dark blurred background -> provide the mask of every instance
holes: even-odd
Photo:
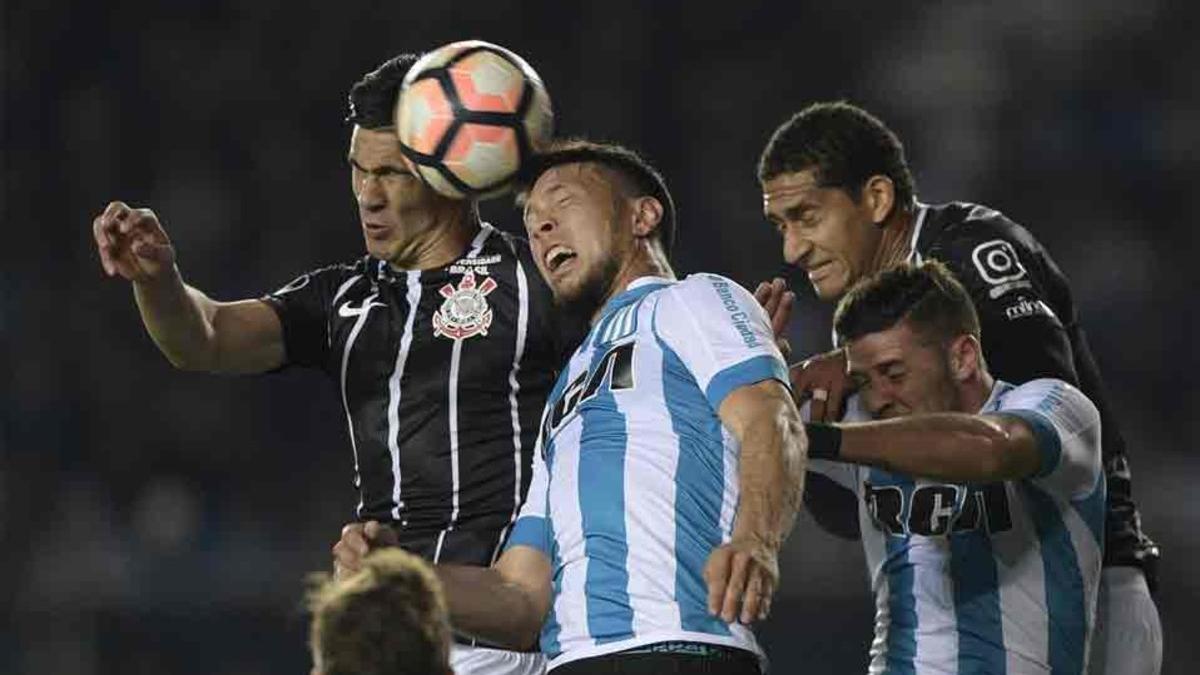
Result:
[[[301,594],[305,572],[328,567],[330,547],[353,512],[352,463],[334,387],[315,373],[228,378],[173,372],[142,330],[128,284],[103,278],[90,232],[91,219],[113,198],[154,208],[172,235],[185,278],[220,300],[256,296],[315,266],[355,257],[362,249],[346,168],[345,95],[352,82],[390,55],[475,36],[511,47],[535,65],[552,91],[561,132],[617,140],[640,148],[665,171],[683,221],[676,270],[721,272],[750,286],[779,268],[779,243],[762,217],[753,166],[772,128],[810,100],[847,97],[880,114],[904,138],[924,201],[973,200],[996,207],[1037,233],[1067,273],[1130,443],[1135,489],[1148,531],[1163,547],[1161,603],[1168,674],[1186,672],[1200,655],[1190,611],[1200,599],[1197,478],[1197,338],[1194,214],[1200,136],[1195,3],[1149,0],[773,4],[744,0],[705,10],[697,2],[335,3],[232,2],[35,3],[7,1],[2,11],[3,224],[0,277],[0,673],[163,673],[233,675],[308,672]],[[872,612],[860,548],[828,538],[804,515],[785,551],[782,595],[762,635],[779,673],[863,672]],[[792,329],[800,354],[827,347],[829,315],[804,288]],[[520,226],[507,202],[484,209],[498,225]]]

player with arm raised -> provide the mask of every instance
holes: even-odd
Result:
[[[183,281],[167,234],[153,211],[113,202],[93,223],[104,271],[130,280],[147,330],[163,352],[177,367],[213,372],[264,372],[288,365],[323,370],[338,388],[349,433],[359,500],[351,533],[369,531],[373,543],[396,542],[430,560],[487,567],[498,554],[527,487],[539,416],[563,352],[548,290],[538,277],[526,243],[480,222],[474,202],[440,197],[406,168],[392,125],[392,111],[401,81],[416,57],[398,56],[363,78],[351,91],[349,171],[367,254],[357,260],[313,270],[263,298],[221,303]],[[541,656],[456,645],[451,660],[457,673],[534,673],[542,670]]]
[[[980,318],[984,351],[996,376],[1017,384],[1048,376],[1076,385],[1101,411],[1107,494],[1104,561],[1093,663],[1094,672],[1121,675],[1157,673],[1161,665],[1161,628],[1150,590],[1154,585],[1158,548],[1143,532],[1132,494],[1125,443],[1080,323],[1067,279],[1031,232],[988,207],[963,202],[935,205],[921,204],[898,137],[877,118],[847,103],[817,103],[800,112],[777,129],[761,155],[759,170],[765,213],[782,236],[784,260],[804,270],[819,299],[835,302],[858,280],[900,262],[936,259],[946,263],[970,293]],[[843,349],[809,360],[792,370],[794,390],[802,400],[811,400],[813,419],[838,420],[844,392],[850,391]],[[855,536],[854,519],[837,518],[855,513],[854,501],[826,481],[813,478],[806,493],[814,516],[843,535]]]

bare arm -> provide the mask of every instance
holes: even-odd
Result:
[[[133,282],[134,293],[144,324],[155,343],[172,364],[180,369],[224,373],[242,373],[263,372],[281,366],[284,360],[282,326],[274,310],[258,299],[229,302],[216,302],[201,291],[185,284],[176,269],[172,269],[169,278],[152,282]]]
[[[104,270],[111,276],[118,275],[132,282],[136,302],[148,332],[159,348],[172,364],[181,369],[231,373],[266,371],[282,365],[285,356],[281,323],[273,310],[261,301],[216,302],[199,290],[185,284],[175,262],[175,253],[169,239],[154,213],[148,209],[133,209],[120,202],[112,202],[93,223],[93,230]]]
[[[551,602],[551,565],[545,554],[530,546],[514,545],[504,552],[491,568],[448,564],[435,565],[435,569],[446,595],[452,625],[457,631],[497,645],[519,650],[534,648]],[[363,560],[370,552],[378,548],[398,545],[396,532],[389,526],[375,521],[347,524],[342,530],[340,539],[332,549],[336,577],[343,578],[361,569]]]
[[[768,380],[733,391],[721,405],[720,418],[740,442],[739,479],[740,497],[733,538],[753,538],[778,548],[791,530],[802,493],[805,464],[805,440],[799,415],[786,388],[779,382]]]
[[[528,650],[535,648],[540,631],[551,604],[551,563],[542,552],[532,547],[517,545],[507,550],[491,568],[456,565],[437,565],[436,570],[446,594],[452,624],[457,631],[509,649]]]
[[[1041,467],[1041,457],[1032,431],[1026,422],[1013,415],[975,415],[959,413],[935,413],[881,421],[837,425],[842,431],[840,460],[881,467],[888,470],[953,482],[978,482],[1020,479],[1036,473]]]
[[[706,565],[705,576],[709,589],[709,610],[728,621],[739,619],[744,623],[766,617],[778,579],[778,551],[792,526],[802,497],[806,443],[799,415],[789,393],[780,382],[768,380],[733,390],[721,404],[719,414],[723,423],[740,442],[739,479],[739,503],[731,542],[713,552]]]

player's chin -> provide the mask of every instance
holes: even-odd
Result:
[[[584,285],[572,279],[558,279],[550,283],[555,306],[569,313],[584,312],[590,310],[585,306],[588,296]]]
[[[820,280],[813,282],[812,286],[816,295],[821,301],[830,302],[840,299],[847,289],[847,285],[840,279],[826,277]]]
[[[395,246],[388,240],[375,239],[367,235],[364,240],[367,253],[374,258],[387,261],[393,258]]]
[[[566,307],[571,305],[578,301],[580,297],[578,288],[564,281],[550,281],[549,284],[555,304],[561,307]]]
[[[548,285],[556,302],[560,304],[569,303],[577,299],[580,294],[580,283],[570,274],[570,270],[560,269],[552,271],[539,266],[540,272]]]

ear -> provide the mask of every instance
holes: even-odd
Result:
[[[981,357],[982,349],[979,340],[973,335],[966,334],[955,337],[949,346],[949,360],[952,378],[957,382],[963,382],[978,376],[982,363]]]
[[[638,238],[644,238],[649,236],[655,231],[663,216],[663,206],[657,199],[651,196],[642,196],[631,200],[633,234]]]
[[[891,213],[895,204],[895,187],[893,181],[885,175],[874,175],[868,179],[862,190],[863,204],[868,210],[873,223],[880,226]]]

